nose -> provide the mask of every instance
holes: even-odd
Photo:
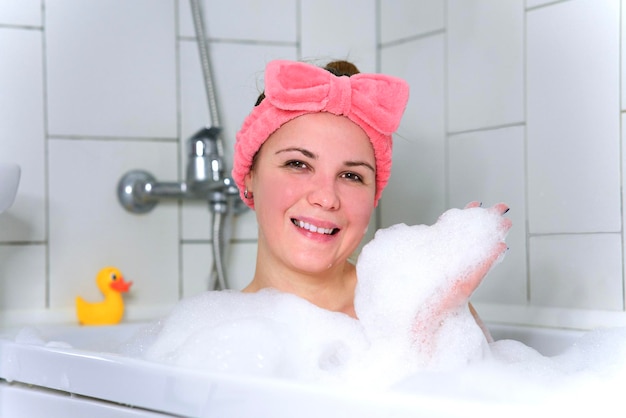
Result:
[[[337,189],[336,178],[333,176],[320,176],[309,182],[308,202],[312,205],[319,207],[326,210],[335,210],[339,208],[340,204],[340,197]]]

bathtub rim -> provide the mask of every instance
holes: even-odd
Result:
[[[433,414],[432,416],[485,416],[501,417],[512,406],[494,402],[486,403],[472,399],[456,398],[450,403],[450,397],[388,391],[345,389],[334,385],[328,386],[277,378],[235,375],[227,373],[196,371],[108,353],[97,353],[75,348],[23,344],[0,338],[0,382],[24,384],[152,411],[180,416],[235,417],[257,415],[279,417],[306,416],[348,416],[375,417],[392,415],[400,417],[418,414]],[[92,384],[93,376],[99,376],[99,380],[120,383],[111,385]],[[20,362],[15,376],[11,375],[11,362]],[[43,377],[41,371],[44,366],[54,369]],[[523,410],[531,405],[520,404],[518,410]],[[127,389],[140,387],[142,391],[130,391]],[[253,409],[247,405],[256,405]]]
[[[474,399],[395,392],[343,390],[338,386],[325,387],[321,385],[276,378],[234,375],[229,373],[201,372],[109,353],[97,352],[78,347],[47,347],[41,344],[16,343],[9,338],[20,330],[14,327],[10,330],[0,328],[0,382],[4,379],[126,405],[162,413],[187,416],[206,416],[233,417],[263,414],[276,417],[302,416],[303,404],[311,414],[306,416],[329,416],[338,411],[344,411],[339,416],[363,416],[363,405],[367,406],[366,416],[378,417],[383,415],[406,416],[429,413],[435,416],[467,416],[468,412],[482,416],[511,416],[510,403],[503,405],[493,402],[485,403]],[[35,326],[49,332],[45,337],[55,340],[55,336],[81,329],[83,333],[127,330],[125,338],[153,321],[144,321],[107,327],[83,327],[73,324]],[[571,339],[585,331],[563,330],[505,324],[488,323],[489,327],[498,334],[503,329],[513,332],[558,333]],[[119,385],[105,385],[105,389],[91,385],[89,380],[93,375],[106,377],[113,382],[123,382]],[[515,404],[516,411],[527,411],[522,416],[529,416],[534,405]],[[246,409],[245,404],[252,402],[263,403],[263,411]],[[40,371],[44,364],[57,367],[47,376],[41,376]],[[19,376],[11,375],[15,360],[22,363]],[[288,404],[278,403],[276,393],[286,394]],[[144,388],[140,393],[127,393],[129,388]]]

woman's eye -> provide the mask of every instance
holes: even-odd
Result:
[[[286,166],[291,168],[302,169],[309,167],[304,162],[297,160],[290,160],[285,163],[285,167]]]
[[[343,177],[349,180],[357,182],[363,182],[363,180],[360,175],[357,174],[352,172],[348,172],[343,174]]]

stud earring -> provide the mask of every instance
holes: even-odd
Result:
[[[253,199],[253,193],[248,191],[247,187],[244,191],[244,197],[247,199]]]

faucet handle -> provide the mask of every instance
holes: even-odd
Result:
[[[218,142],[222,129],[219,127],[204,127],[198,131],[191,137],[187,140],[188,148],[188,155],[191,157],[199,157],[213,154],[220,155],[220,151],[218,146]]]
[[[218,142],[221,128],[217,127],[205,127],[200,130],[188,140],[189,152],[189,159],[187,165],[186,182],[191,190],[202,191],[210,189],[213,184],[221,182],[224,175],[223,161]]]

